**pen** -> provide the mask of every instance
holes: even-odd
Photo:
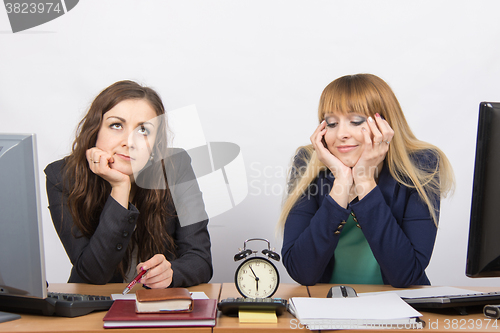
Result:
[[[127,286],[123,291],[122,294],[124,295],[128,293],[133,287],[141,278],[147,271],[148,270],[142,270]]]

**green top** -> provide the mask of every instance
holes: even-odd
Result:
[[[340,233],[339,240],[335,253],[335,263],[330,283],[339,284],[384,284],[379,265],[373,254],[369,245],[362,231],[354,220],[351,213]]]

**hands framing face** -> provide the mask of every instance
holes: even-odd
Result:
[[[320,161],[328,167],[336,179],[332,191],[336,190],[335,196],[339,198],[341,202],[347,204],[350,199],[348,194],[353,192],[361,199],[376,186],[375,179],[381,167],[389,148],[390,142],[394,136],[394,132],[387,122],[377,113],[374,118],[352,113],[346,114],[327,114],[324,121],[317,127],[310,139]]]

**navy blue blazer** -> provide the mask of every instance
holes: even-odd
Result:
[[[334,177],[329,170],[320,173],[310,186],[307,192],[292,209],[285,223],[282,253],[283,263],[291,277],[300,284],[311,285],[318,283],[328,283],[332,275],[335,259],[334,254],[339,238],[335,233],[340,223],[346,220],[351,211],[354,213],[370,246],[374,256],[379,263],[384,283],[397,287],[406,287],[412,285],[427,285],[431,284],[424,271],[429,264],[435,241],[437,230],[427,206],[420,198],[416,190],[402,185],[391,176],[387,167],[383,167],[379,175],[378,185],[361,200],[353,200],[345,210],[328,195],[333,185]],[[434,166],[437,161],[429,156],[425,156],[424,160],[434,160]],[[439,198],[433,198],[436,202],[436,207],[439,208]]]

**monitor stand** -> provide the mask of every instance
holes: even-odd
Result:
[[[18,314],[9,313],[0,311],[0,323],[9,321],[19,319],[22,317]]]

